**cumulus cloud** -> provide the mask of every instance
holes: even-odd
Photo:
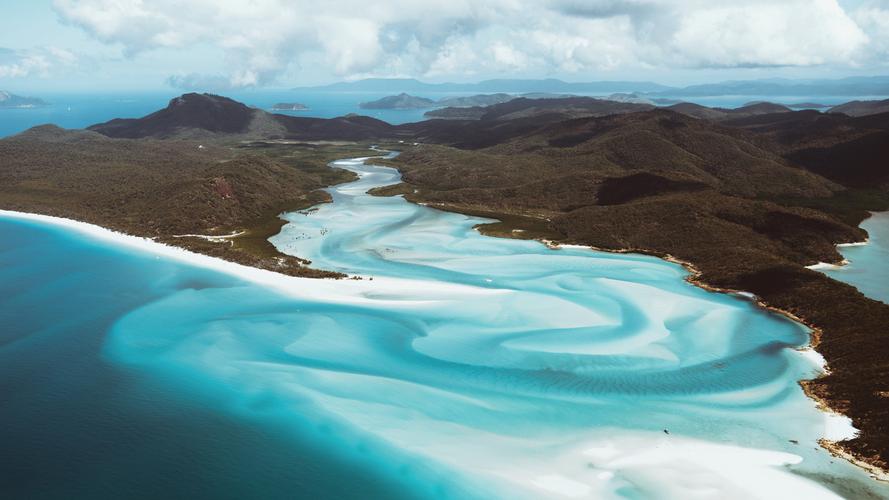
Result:
[[[650,64],[664,64],[675,67],[746,67],[769,66],[809,66],[832,63],[846,63],[855,58],[864,58],[868,37],[859,26],[835,0],[789,0],[778,2],[767,0],[748,0],[731,2],[644,0],[621,2],[605,0],[565,0],[556,3],[555,8],[568,15],[598,18],[625,18],[633,25],[635,37],[644,52],[638,55],[641,60]]]
[[[201,43],[224,49],[226,66],[213,75],[174,75],[169,82],[178,86],[212,85],[227,88],[272,84],[289,67],[310,64],[322,66],[331,75],[346,77],[377,75],[461,76],[478,73],[535,74],[590,72],[656,67],[675,68],[843,65],[868,63],[877,47],[889,48],[889,12],[882,1],[867,2],[855,12],[848,12],[835,0],[737,0],[731,3],[702,0],[456,0],[391,0],[368,3],[364,0],[254,0],[247,2],[236,0],[54,0],[55,9],[64,21],[82,28],[101,42],[119,45],[130,58],[158,48],[186,49]]]
[[[79,67],[83,59],[71,51],[61,48],[49,46],[23,50],[17,50],[6,48],[0,48],[0,78],[49,77],[64,71],[66,72]]]
[[[705,66],[807,66],[850,60],[867,41],[866,35],[845,13],[834,0],[806,0],[755,4],[746,7],[730,6],[699,10],[684,18],[672,40],[671,49],[694,64]]]
[[[866,33],[870,40],[869,49],[874,61],[881,62],[883,66],[889,65],[889,1],[885,0],[881,1],[872,1],[862,3],[853,13],[853,17],[860,27]]]

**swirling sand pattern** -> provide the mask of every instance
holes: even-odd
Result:
[[[143,273],[134,285],[150,282],[152,293],[114,317],[102,347],[103,360],[240,421],[297,437],[304,453],[337,458],[322,469],[359,485],[343,491],[328,478],[297,477],[301,493],[312,497],[409,498],[773,498],[886,497],[886,489],[848,463],[834,459],[816,443],[844,420],[823,414],[803,394],[796,381],[819,373],[816,361],[796,349],[807,344],[808,332],[800,325],[764,311],[742,298],[707,292],[687,284],[682,267],[646,256],[608,254],[577,248],[553,250],[537,242],[486,238],[472,228],[483,220],[437,211],[397,199],[366,196],[368,188],[398,182],[398,172],[354,159],[335,163],[360,174],[358,181],[330,189],[335,202],[293,215],[273,243],[284,251],[312,259],[315,266],[375,278],[356,281],[323,282],[285,278],[293,286],[285,291],[182,266],[158,272],[146,256],[137,262]],[[274,464],[283,470],[265,479],[283,481],[289,463]],[[216,438],[227,449],[229,436]]]
[[[355,159],[335,163],[359,174],[359,180],[330,190],[334,202],[287,216],[290,223],[271,241],[283,251],[311,259],[315,266],[364,276],[408,278],[427,285],[427,294],[420,299],[408,292],[383,286],[365,293],[371,304],[347,307],[305,302],[297,312],[262,313],[273,332],[256,338],[254,305],[244,309],[245,319],[216,324],[203,342],[185,332],[173,333],[177,350],[183,348],[183,339],[200,344],[185,352],[206,352],[211,339],[225,338],[225,347],[213,348],[215,365],[232,369],[230,353],[239,352],[238,377],[298,395],[352,428],[377,437],[397,449],[447,467],[484,494],[568,497],[784,497],[791,495],[831,496],[831,491],[788,470],[864,477],[849,465],[833,463],[815,442],[826,434],[827,420],[801,392],[796,380],[817,374],[817,366],[793,348],[806,345],[809,336],[803,326],[763,311],[744,299],[706,292],[686,283],[682,267],[646,256],[605,254],[577,248],[553,250],[537,242],[487,238],[472,229],[481,219],[437,211],[397,199],[367,196],[367,189],[399,181],[397,171]],[[131,331],[129,325],[169,316],[163,311],[149,309],[136,318],[118,325],[118,332]],[[443,283],[455,288],[436,293]]]

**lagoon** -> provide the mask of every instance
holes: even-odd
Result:
[[[683,267],[648,256],[610,254],[577,247],[553,249],[538,242],[483,237],[473,227],[487,221],[366,194],[366,189],[399,181],[397,171],[352,158],[334,164],[359,173],[358,181],[330,188],[334,202],[285,216],[289,222],[272,241],[281,250],[313,260],[313,266],[361,276],[361,280],[322,281],[279,276],[76,225],[6,213],[0,216],[0,319],[7,327],[0,338],[0,361],[5,399],[0,417],[0,464],[6,472],[0,489],[14,497],[55,498],[109,496],[147,498],[160,496],[286,498],[770,498],[887,495],[885,486],[817,446],[819,438],[840,439],[854,432],[845,418],[822,413],[796,383],[820,373],[818,355],[807,349],[808,332],[802,325],[763,310],[743,297],[711,293],[688,284]]]

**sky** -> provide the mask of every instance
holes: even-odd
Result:
[[[305,86],[370,77],[410,77],[432,82],[475,81],[491,78],[560,78],[567,81],[636,80],[681,85],[736,79],[773,78],[836,78],[848,76],[889,74],[889,0],[325,0],[0,0],[0,88],[28,95],[44,91],[129,90],[224,90]]]

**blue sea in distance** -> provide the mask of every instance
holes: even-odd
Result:
[[[171,90],[167,92],[72,94],[40,94],[41,98],[48,102],[49,106],[21,109],[0,109],[0,136],[14,135],[34,126],[50,123],[66,128],[83,128],[117,118],[136,118],[144,116],[167,106],[168,102],[183,92]],[[309,111],[289,112],[276,112],[296,116],[305,116],[329,118],[355,113],[371,116],[396,124],[422,120],[425,110],[362,110],[359,103],[375,100],[388,95],[384,93],[327,93],[317,92],[297,93],[289,90],[277,91],[264,90],[248,92],[221,92],[219,93],[249,105],[270,111],[273,105],[280,102],[298,102],[309,106]]]
[[[66,128],[83,128],[117,118],[136,118],[144,116],[165,107],[171,99],[183,92],[171,90],[165,92],[57,94],[53,93],[39,94],[50,106],[22,109],[0,109],[0,137],[17,134],[34,126],[50,123]],[[378,110],[360,109],[360,103],[375,100],[397,92],[382,93],[376,92],[316,92],[285,90],[255,90],[219,93],[250,105],[269,110],[277,102],[298,102],[308,106],[310,110],[295,112],[277,112],[290,115],[329,118],[355,113],[374,117],[395,124],[422,121],[427,110]],[[833,105],[857,99],[883,99],[883,96],[865,97],[833,96],[821,97],[717,96],[682,99],[709,106],[735,108],[750,102],[764,100],[791,104],[809,102]],[[463,93],[421,93],[414,94],[436,100],[443,98],[469,94]],[[31,94],[23,91],[17,91],[23,95]]]
[[[868,240],[866,244],[840,245],[839,250],[847,262],[844,266],[830,266],[822,269],[828,276],[855,286],[867,296],[889,304],[889,256],[889,212],[875,213],[860,225],[868,232]]]
[[[355,159],[334,164],[358,173],[359,180],[330,189],[334,202],[285,216],[289,222],[272,241],[280,250],[311,259],[314,266],[361,275],[363,280],[313,280],[229,272],[46,223],[0,216],[0,496],[7,498],[354,498],[358,499],[571,498],[888,498],[887,487],[817,446],[818,438],[836,438],[843,419],[825,415],[802,392],[796,381],[818,374],[816,359],[798,350],[809,342],[807,329],[739,297],[707,292],[688,284],[682,267],[648,256],[608,254],[581,248],[551,249],[539,242],[488,238],[473,228],[486,220],[433,210],[402,199],[366,196],[366,189],[399,181],[397,171]]]

